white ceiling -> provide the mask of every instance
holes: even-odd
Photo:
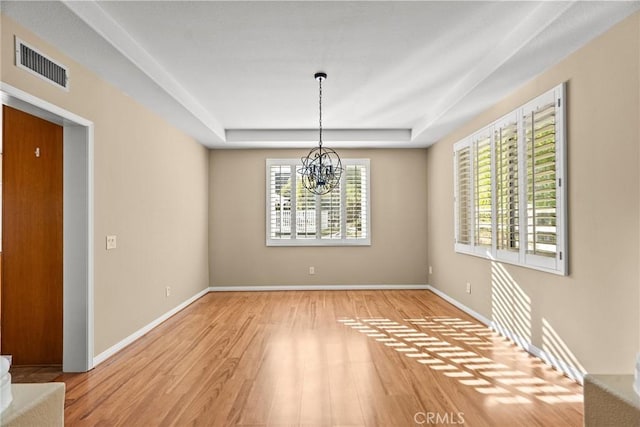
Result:
[[[1,12],[20,22],[155,111],[208,147],[307,147],[316,143],[318,112],[316,71],[326,71],[329,77],[323,85],[323,125],[327,130],[325,141],[336,147],[425,147],[434,142],[635,11],[640,8],[640,1],[504,2],[414,1],[298,2],[128,1],[43,2],[1,1]]]

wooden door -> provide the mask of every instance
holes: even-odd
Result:
[[[3,106],[2,245],[1,348],[3,354],[12,354],[14,365],[62,365],[63,285],[63,236],[62,232],[63,210],[63,131],[62,127],[10,107]]]

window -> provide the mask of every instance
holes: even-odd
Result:
[[[298,171],[301,167],[300,159],[268,159],[266,163],[267,175],[267,191],[266,204],[267,228],[266,245],[271,246],[328,246],[351,245],[370,245],[369,169],[369,159],[342,159],[343,171],[340,184],[328,194],[317,196],[306,190],[302,184],[302,177]]]
[[[560,274],[567,274],[566,234],[566,199],[564,173],[564,85],[560,85],[454,145],[455,251],[471,254]]]
[[[455,197],[456,203],[457,220],[456,225],[456,244],[466,246],[471,245],[472,234],[471,225],[471,175],[471,154],[469,144],[464,144],[455,151],[455,164],[454,168],[457,172],[455,176],[455,185],[456,193]]]
[[[479,247],[490,247],[492,244],[492,211],[491,188],[491,139],[489,134],[478,136],[473,145],[474,149],[474,192],[475,228],[477,231],[475,234],[475,245]]]

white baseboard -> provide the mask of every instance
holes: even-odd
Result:
[[[103,352],[93,358],[93,367],[101,363],[138,339],[169,318],[209,292],[244,292],[267,291],[316,290],[428,290],[432,292],[489,327],[514,342],[533,355],[545,361],[559,371],[583,385],[584,373],[568,363],[558,359],[523,339],[511,331],[505,329],[481,314],[471,309],[433,286],[424,284],[403,284],[391,285],[375,284],[363,285],[305,285],[235,286],[213,286],[203,290],[135,332]],[[640,394],[640,356],[639,354],[634,387],[637,393]]]
[[[423,290],[428,289],[428,285],[405,284],[403,285],[382,285],[375,284],[371,285],[296,285],[288,286],[284,285],[272,286],[236,286],[210,287],[205,289],[164,314],[135,332],[109,348],[93,358],[93,368],[138,339],[169,318],[209,292],[248,291],[276,291],[299,290],[375,290],[410,289]]]
[[[421,284],[395,284],[391,285],[387,284],[355,284],[351,285],[268,285],[262,286],[258,285],[252,286],[213,286],[209,288],[209,292],[235,292],[278,291],[311,290],[426,290],[430,288],[429,285]]]
[[[205,288],[193,296],[143,327],[93,358],[93,365],[94,367],[101,363],[138,339],[172,316],[185,308],[189,305],[209,292],[209,288]]]
[[[445,300],[489,327],[512,341],[529,353],[541,359],[559,371],[582,385],[584,381],[584,373],[572,365],[564,361],[557,358],[534,345],[513,332],[502,327],[495,322],[478,313],[431,285],[427,285],[427,289],[431,291]]]
[[[488,326],[492,323],[491,320],[485,317],[466,306],[461,303],[438,289],[430,285],[429,284],[427,289],[431,291],[443,299],[470,315],[484,324]]]

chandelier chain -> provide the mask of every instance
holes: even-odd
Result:
[[[318,78],[319,84],[319,146],[322,147],[322,117],[322,78]]]

